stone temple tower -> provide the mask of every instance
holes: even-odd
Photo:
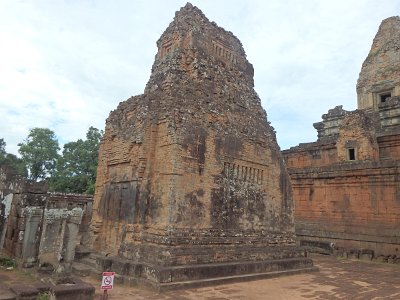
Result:
[[[399,53],[400,45],[400,20],[399,16],[394,16],[383,20],[375,37],[369,53],[362,66],[357,85],[358,105],[358,109],[366,109],[375,111],[379,110],[379,105],[385,103],[388,98],[400,96],[400,57]]]
[[[247,60],[241,43],[233,34],[210,22],[198,8],[188,4],[177,12],[174,19],[157,42],[158,49],[150,78],[143,94],[124,101],[108,117],[104,136],[100,149],[92,229],[93,233],[92,248],[102,254],[108,254],[105,264],[131,282],[144,283],[160,289],[178,287],[195,282],[223,282],[244,276],[257,278],[271,272],[296,272],[314,269],[311,262],[295,244],[292,194],[289,180],[272,127],[268,123],[266,114],[253,87],[253,67]]]
[[[400,91],[400,17],[394,16],[383,20],[373,41],[371,49],[362,66],[357,85],[358,109],[353,111],[345,111],[340,104],[322,116],[322,121],[313,124],[318,132],[318,140],[314,142],[304,143],[283,151],[291,178],[296,208],[296,229],[297,237],[301,244],[331,249],[331,243],[335,243],[336,253],[372,259],[383,257],[395,257],[400,247]]]

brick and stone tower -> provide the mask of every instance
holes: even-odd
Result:
[[[353,111],[345,111],[340,104],[322,116],[322,121],[314,124],[318,132],[318,140],[314,142],[304,143],[283,151],[291,178],[296,208],[296,235],[301,244],[331,252],[348,257],[355,257],[369,260],[396,257],[400,246],[400,98],[400,17],[394,16],[383,20],[373,41],[371,49],[362,66],[357,85],[358,109]],[[335,250],[330,246],[335,244]]]
[[[399,54],[400,44],[400,16],[393,16],[382,21],[378,31],[374,39],[369,53],[362,66],[357,85],[358,105],[358,109],[365,109],[377,111],[381,103],[385,103],[388,98],[393,97],[400,96],[400,58]]]
[[[173,21],[157,42],[158,49],[150,78],[143,94],[123,101],[107,120],[105,133],[100,149],[92,228],[94,250],[116,256],[112,269],[139,282],[145,281],[158,287],[178,285],[189,280],[199,281],[212,277],[221,279],[251,273],[267,273],[272,271],[293,272],[312,269],[312,261],[306,258],[295,244],[292,195],[288,176],[276,140],[274,131],[267,121],[267,116],[253,87],[253,66],[248,62],[240,41],[231,33],[209,21],[199,9],[188,4],[177,12]],[[128,272],[126,267],[118,269],[122,258],[134,272]]]

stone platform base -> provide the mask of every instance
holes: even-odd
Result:
[[[248,261],[221,263],[174,266],[165,267],[138,263],[115,257],[105,257],[92,255],[92,261],[96,261],[96,269],[92,263],[86,271],[97,275],[100,270],[116,272],[115,282],[125,284],[131,286],[140,286],[160,292],[171,290],[198,287],[253,280],[290,275],[308,272],[318,271],[318,268],[314,267],[311,259],[305,257],[256,261]],[[81,273],[83,264],[80,264],[79,269]]]
[[[32,283],[32,285],[26,284],[18,284],[9,286],[0,286],[0,300],[25,300],[48,299],[48,298],[56,300],[69,300],[73,299],[86,300],[94,300],[95,290],[93,286],[82,281],[78,278],[71,278],[70,283],[51,285],[52,284],[36,283]]]
[[[190,281],[180,282],[162,283],[151,287],[153,289],[160,292],[171,290],[201,287],[231,283],[248,281],[264,279],[298,274],[309,272],[313,272],[318,271],[318,267],[309,267],[307,268],[277,271],[274,271],[262,273],[246,274],[230,276],[220,277]]]

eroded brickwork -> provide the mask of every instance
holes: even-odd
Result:
[[[345,111],[339,105],[322,116],[322,121],[313,125],[318,131],[318,141],[297,146],[283,152],[291,178],[295,203],[296,232],[302,242],[321,246],[333,244],[350,253],[366,254],[370,257],[396,255],[400,257],[400,191],[399,187],[400,129],[400,97],[396,96],[400,75],[400,17],[393,17],[383,21],[375,38],[370,53],[363,65],[357,85],[359,111]],[[382,98],[380,92],[388,90],[392,92],[386,98]]]
[[[377,110],[380,103],[388,96],[400,96],[400,61],[399,57],[400,41],[400,18],[397,16],[383,20],[375,37],[369,53],[363,64],[357,84],[358,104],[358,109],[368,109]]]
[[[253,87],[253,66],[248,62],[240,41],[231,33],[209,21],[199,9],[189,4],[177,12],[173,21],[157,42],[158,50],[144,94],[133,97],[120,104],[107,120],[105,133],[100,149],[93,219],[93,246],[95,250],[124,258],[142,265],[167,266],[293,258],[303,255],[295,245],[292,198],[290,185],[273,129],[268,123],[266,114]],[[159,278],[146,269],[138,276],[157,282],[179,281],[183,278]],[[221,269],[217,273],[208,275],[214,278]]]

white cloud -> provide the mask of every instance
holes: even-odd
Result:
[[[0,69],[0,137],[4,137],[7,143],[7,151],[17,153],[17,144],[27,136],[30,127],[48,127],[55,131],[62,143],[84,137],[89,125],[102,129],[109,112],[117,107],[119,102],[142,92],[148,79],[156,51],[156,42],[173,18],[174,12],[184,5],[185,1],[22,1],[5,0],[0,2],[0,38],[1,42]],[[235,34],[240,39],[255,70],[255,87],[273,125],[277,131],[278,141],[283,149],[301,142],[316,140],[316,132],[312,126],[330,108],[343,103],[345,109],[354,109],[356,105],[355,85],[361,65],[368,52],[374,36],[382,19],[399,13],[400,7],[399,1],[237,1],[193,1],[209,19]]]

